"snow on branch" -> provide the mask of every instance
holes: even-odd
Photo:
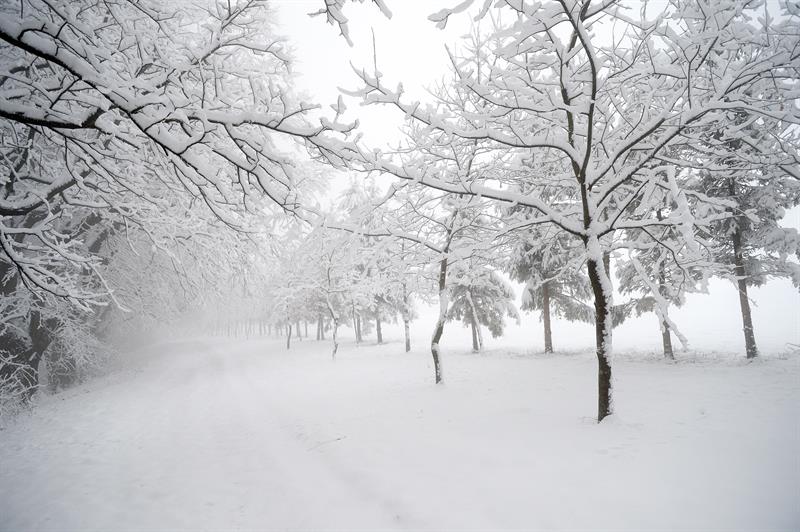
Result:
[[[349,21],[344,14],[343,9],[346,2],[355,0],[324,0],[325,7],[315,12],[309,14],[313,16],[325,15],[328,23],[338,25],[340,31],[340,35],[345,39],[349,46],[354,46],[350,37],[349,26]],[[391,18],[392,14],[384,0],[369,0],[377,6],[384,16]],[[356,0],[362,4],[367,0]]]

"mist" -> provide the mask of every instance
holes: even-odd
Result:
[[[306,0],[55,1],[20,0],[0,9],[0,530],[552,530],[795,530],[800,524],[800,192],[799,11],[789,3],[726,1],[494,1]]]

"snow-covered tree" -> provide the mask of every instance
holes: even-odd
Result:
[[[588,302],[591,298],[591,287],[587,276],[582,270],[579,260],[581,256],[580,241],[563,232],[554,231],[552,227],[543,227],[530,230],[522,235],[522,240],[515,251],[516,256],[512,258],[507,267],[513,279],[524,284],[522,299],[522,309],[540,311],[543,324],[544,349],[546,353],[553,353],[553,343],[551,327],[551,320],[555,317],[573,321],[580,321],[590,323],[594,322],[594,311]]]
[[[729,204],[730,217],[715,224],[709,233],[715,261],[727,267],[722,275],[733,282],[738,291],[747,358],[755,358],[758,354],[747,287],[763,285],[769,278],[788,278],[800,289],[800,235],[796,229],[780,225],[787,210],[800,204],[800,179],[791,160],[796,154],[798,134],[792,121],[769,116],[765,117],[740,111],[732,111],[727,114],[729,120],[726,128],[712,133],[695,147],[699,177],[698,189],[712,197],[725,199]],[[772,98],[778,97],[773,90],[768,90],[765,96]]]
[[[344,7],[347,2],[357,2],[364,3],[366,0],[324,0],[324,7],[311,14],[313,16],[324,15],[328,23],[338,26],[341,35],[351,47],[353,45],[349,31],[349,22],[344,13]],[[392,14],[387,4],[382,0],[370,0],[370,2],[376,5],[386,17],[391,18]]]
[[[82,268],[97,265],[75,239],[65,235],[59,221],[77,215],[77,210],[101,211],[106,224],[119,219],[141,223],[148,221],[138,207],[147,201],[161,209],[172,208],[169,195],[153,193],[155,182],[172,194],[184,194],[231,227],[246,228],[248,212],[262,213],[265,197],[276,210],[294,212],[297,208],[297,186],[304,178],[292,159],[297,155],[283,140],[297,140],[321,159],[337,164],[346,148],[343,135],[351,127],[310,116],[315,108],[293,96],[288,76],[289,60],[268,22],[268,4],[258,1],[221,3],[96,1],[91,0],[63,3],[24,0],[0,6],[0,116],[1,156],[9,170],[2,178],[0,235],[3,257],[32,289],[74,299],[97,300],[97,292],[81,290]]]
[[[267,1],[215,2],[103,1],[50,2],[23,0],[0,5],[0,156],[4,170],[0,176],[0,277],[4,299],[15,302],[9,327],[0,331],[4,352],[0,372],[36,365],[47,340],[63,320],[42,320],[39,312],[59,307],[59,297],[77,306],[91,323],[93,311],[108,318],[107,308],[128,296],[127,307],[137,312],[151,306],[162,314],[177,300],[166,296],[172,289],[159,292],[166,305],[155,305],[157,290],[132,290],[131,269],[151,258],[160,267],[182,270],[178,257],[183,253],[221,253],[184,245],[178,239],[204,239],[203,230],[262,231],[260,219],[271,211],[297,213],[298,193],[308,178],[297,146],[309,149],[312,157],[337,165],[348,148],[345,137],[351,126],[320,118],[315,106],[297,99],[290,88],[289,59],[271,24]],[[179,291],[187,292],[185,271],[174,279]],[[141,249],[145,241],[163,257]],[[103,248],[110,235],[117,240],[115,245]],[[219,220],[209,226],[204,216]],[[119,241],[131,245],[130,254]]]
[[[451,276],[451,302],[447,316],[448,320],[460,320],[466,326],[471,328],[473,347],[473,352],[479,352],[483,347],[483,340],[480,325],[487,327],[494,338],[502,336],[505,326],[505,318],[509,317],[519,320],[519,314],[514,304],[515,294],[510,285],[495,271],[485,266],[473,265],[470,260],[459,263]]]
[[[681,333],[669,316],[670,307],[683,305],[687,292],[705,290],[708,279],[719,269],[707,252],[700,262],[691,260],[692,253],[688,258],[684,252],[681,234],[675,227],[666,226],[662,228],[637,235],[642,249],[630,246],[620,263],[617,273],[620,293],[631,297],[629,301],[621,305],[617,321],[621,322],[631,315],[639,316],[652,312],[657,316],[662,339],[663,355],[669,360],[675,359],[671,335],[676,334],[684,348],[688,347],[688,341]],[[655,208],[653,215],[656,220],[663,219],[670,207],[662,206]]]
[[[537,167],[526,174],[524,186],[499,186],[496,179],[447,180],[435,166],[363,151],[363,165],[439,190],[523,206],[537,213],[526,225],[552,224],[581,241],[594,302],[598,375],[598,422],[611,413],[612,282],[603,265],[610,251],[644,245],[638,235],[669,225],[679,230],[687,254],[702,255],[696,231],[725,216],[725,203],[684,185],[692,161],[681,148],[697,143],[711,131],[726,129],[731,109],[756,117],[769,117],[797,124],[797,109],[791,102],[798,81],[797,14],[786,12],[781,20],[765,19],[744,0],[674,2],[653,18],[643,11],[638,21],[616,0],[599,3],[584,1],[545,1],[539,4],[486,2],[480,16],[492,9],[496,23],[481,62],[472,54],[451,54],[457,81],[450,93],[438,95],[436,105],[406,100],[401,87],[390,89],[381,74],[357,71],[365,87],[358,92],[367,104],[394,105],[427,132],[428,146],[439,146],[443,137],[473,142],[485,149],[507,152],[508,167],[516,170],[533,155]],[[540,193],[545,182],[562,189],[571,202],[548,203]],[[661,220],[651,217],[655,200],[662,200],[661,191],[675,207]],[[797,153],[795,138],[781,135],[787,153]],[[471,1],[434,15],[440,23]],[[791,175],[793,169],[785,157],[771,166]]]

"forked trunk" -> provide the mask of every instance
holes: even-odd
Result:
[[[471,313],[471,321],[473,337],[473,352],[480,352],[483,345],[483,340],[479,321],[477,315],[477,311],[472,298],[470,290],[467,290],[466,297]]]
[[[542,284],[542,314],[544,330],[544,347],[545,353],[553,353],[552,335],[551,331],[550,292],[549,281]]]

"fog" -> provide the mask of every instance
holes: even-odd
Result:
[[[800,525],[800,185],[800,10],[790,2],[731,0],[516,0],[135,0],[17,1],[0,4],[0,531],[57,530],[796,530]]]

